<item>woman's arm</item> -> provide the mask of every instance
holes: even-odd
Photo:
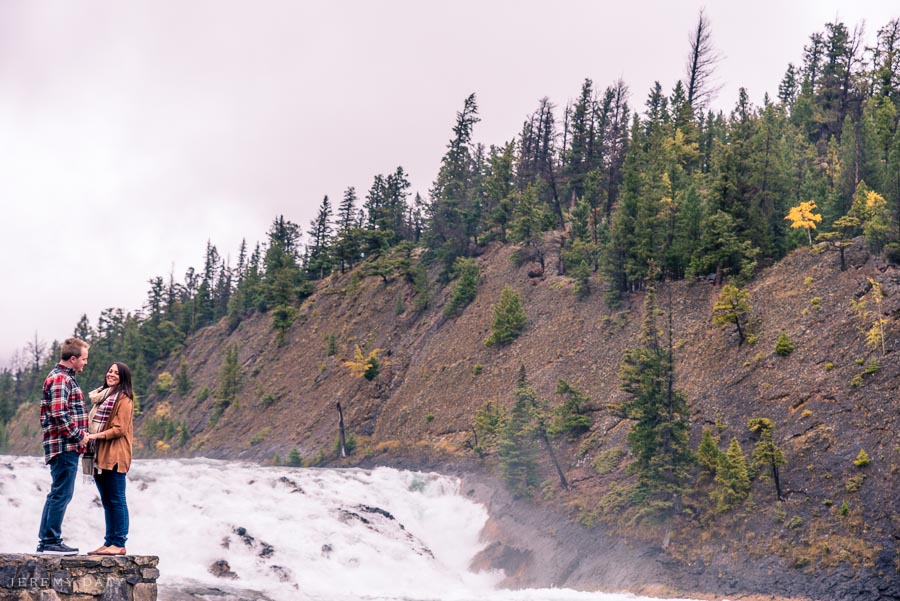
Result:
[[[125,435],[126,431],[131,429],[133,416],[133,401],[129,397],[122,395],[116,402],[115,414],[110,419],[105,429],[97,434],[97,438],[103,440],[108,440],[120,437]]]

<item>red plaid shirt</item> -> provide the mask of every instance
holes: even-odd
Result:
[[[87,435],[88,419],[85,409],[83,393],[75,379],[75,371],[59,363],[49,374],[44,383],[40,408],[40,421],[43,434],[43,445],[46,463],[64,451],[85,452],[78,444]]]

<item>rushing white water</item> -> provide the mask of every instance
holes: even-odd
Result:
[[[400,471],[387,468],[338,470],[261,467],[245,463],[195,459],[135,461],[128,476],[127,495],[131,519],[128,552],[160,556],[160,599],[176,599],[186,591],[211,587],[232,592],[230,599],[250,599],[340,601],[360,600],[383,601],[607,601],[647,599],[626,594],[583,593],[565,589],[511,591],[495,589],[501,574],[468,572],[469,561],[483,546],[478,535],[488,516],[484,508],[460,495],[456,479],[435,474]],[[50,484],[49,470],[40,458],[0,456],[0,552],[34,552],[43,503]],[[85,552],[103,544],[104,519],[96,488],[79,477],[63,526],[64,542]],[[237,579],[224,579],[210,573],[210,565],[224,559]]]

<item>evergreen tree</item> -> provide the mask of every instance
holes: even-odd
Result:
[[[180,363],[178,372],[176,376],[176,389],[179,395],[183,397],[189,393],[193,385],[189,377],[186,359],[182,356]]]
[[[95,339],[95,333],[86,314],[82,314],[82,315],[75,327],[73,332],[73,336],[90,343]]]
[[[479,121],[475,94],[471,94],[466,100],[462,111],[457,114],[456,124],[453,129],[454,135],[442,160],[437,177],[430,192],[431,202],[429,207],[428,226],[425,237],[426,244],[438,257],[444,267],[444,278],[446,278],[456,257],[465,256],[470,251],[469,222],[469,214],[473,211],[472,182],[475,171],[474,148],[472,144],[472,133],[474,125]]]
[[[517,338],[525,328],[527,317],[522,302],[521,297],[517,291],[507,284],[501,292],[501,297],[493,312],[494,316],[491,334],[484,341],[485,346],[508,344]]]
[[[484,203],[483,211],[487,224],[487,228],[493,231],[500,240],[505,242],[507,238],[507,230],[512,217],[512,201],[511,197],[515,189],[515,175],[514,171],[515,149],[514,143],[510,142],[501,147],[490,146],[487,162],[487,172],[484,178]]]
[[[779,468],[787,463],[783,452],[773,441],[774,424],[769,418],[753,418],[748,421],[748,429],[758,434],[759,438],[754,447],[752,457],[755,464],[758,468],[769,468],[775,485],[777,498],[780,502],[784,500],[780,483]]]
[[[779,86],[778,98],[782,105],[789,109],[793,107],[799,93],[800,84],[797,71],[793,63],[789,63],[784,76]]]
[[[644,306],[645,316],[641,332],[640,345],[625,351],[620,373],[622,390],[631,396],[613,410],[617,415],[634,421],[627,436],[629,446],[635,458],[634,469],[640,479],[633,498],[644,503],[643,510],[654,517],[669,517],[677,513],[681,502],[680,498],[686,484],[687,469],[693,459],[689,444],[688,410],[685,397],[675,389],[675,377],[670,335],[667,349],[657,322],[659,312],[656,306],[655,288],[652,284],[647,289]]]
[[[703,432],[700,445],[697,452],[697,460],[700,466],[702,466],[710,476],[715,476],[720,460],[721,452],[718,446],[718,440],[713,438],[712,432],[708,429],[704,429]]]
[[[562,173],[567,181],[567,192],[565,196],[567,204],[572,204],[584,194],[584,179],[593,166],[595,152],[603,148],[597,143],[598,130],[595,118],[597,112],[593,89],[593,82],[589,79],[585,79],[579,97],[572,110],[571,118],[567,124],[567,135],[568,145],[564,152],[562,164]]]
[[[587,413],[590,399],[577,389],[564,380],[559,380],[557,386],[557,393],[565,395],[568,399],[554,411],[553,421],[549,425],[547,430],[549,435],[554,437],[565,435],[576,437],[588,431],[591,425],[591,418]]]
[[[744,290],[728,283],[721,290],[718,299],[713,307],[713,325],[720,326],[734,325],[739,337],[739,345],[743,344],[748,335],[749,321],[752,309],[748,293]]]
[[[333,232],[331,222],[332,211],[329,199],[326,195],[319,207],[316,218],[310,224],[308,235],[311,241],[307,248],[309,255],[307,262],[307,272],[311,279],[322,279],[330,273],[332,264],[331,244]]]
[[[507,485],[515,496],[531,496],[538,481],[537,467],[531,427],[534,392],[525,381],[520,380],[515,391],[515,400],[504,423],[497,443],[500,472]]]
[[[750,491],[750,479],[746,459],[739,442],[736,438],[732,438],[727,451],[719,456],[719,461],[716,471],[715,481],[718,486],[713,492],[713,498],[716,504],[716,511],[725,512],[746,499]]]
[[[459,316],[464,308],[475,298],[480,275],[480,269],[476,260],[459,257],[454,264],[454,273],[458,279],[450,295],[450,299],[444,309],[444,316],[450,318]]]
[[[241,384],[242,375],[239,363],[237,346],[233,345],[226,349],[223,366],[220,371],[215,403],[217,413],[221,415],[221,412],[235,401]]]
[[[545,259],[546,251],[544,246],[543,233],[547,228],[550,217],[538,199],[538,193],[534,186],[528,186],[521,192],[517,192],[513,194],[514,207],[510,227],[510,237],[513,242],[525,244],[525,253],[522,258],[527,261],[536,261],[540,266],[542,273],[545,268]]]
[[[523,189],[529,185],[538,186],[542,189],[551,189],[551,182],[555,181],[553,164],[557,153],[556,142],[557,135],[555,118],[553,113],[555,108],[548,98],[544,97],[540,100],[538,109],[525,122],[519,138],[518,164],[515,171],[518,188]]]
[[[261,309],[265,310],[277,306],[291,306],[298,300],[298,288],[301,281],[300,267],[298,263],[300,232],[297,225],[279,216],[275,220],[267,235],[269,239],[263,260],[264,270],[264,278],[261,284]]]
[[[338,210],[336,239],[333,246],[333,252],[342,273],[352,268],[359,259],[360,251],[361,230],[358,225],[355,204],[357,199],[355,187],[350,187],[345,191]]]

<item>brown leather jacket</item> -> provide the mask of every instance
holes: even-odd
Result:
[[[115,465],[116,472],[125,473],[129,470],[132,459],[133,433],[133,400],[125,395],[121,395],[116,401],[105,428],[100,434],[101,438],[96,440],[96,465],[102,470],[112,470]]]

